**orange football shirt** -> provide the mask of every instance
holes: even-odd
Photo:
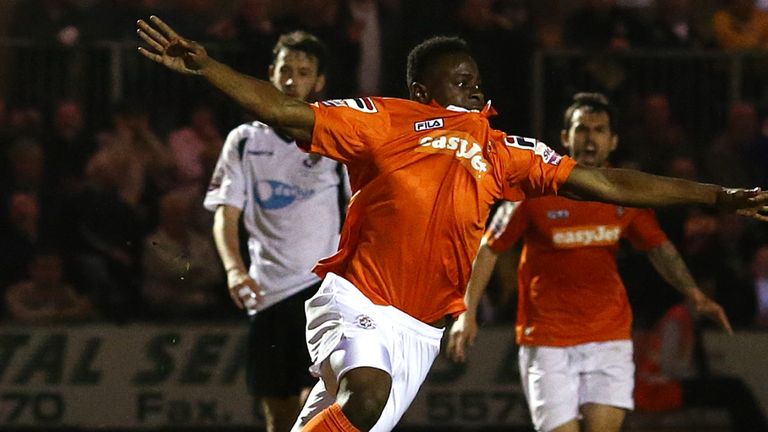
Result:
[[[320,276],[333,272],[349,280],[376,304],[393,306],[424,322],[432,322],[448,314],[458,314],[465,309],[463,295],[491,205],[499,199],[516,199],[556,192],[575,166],[573,159],[561,157],[542,143],[532,139],[510,136],[489,127],[487,117],[493,113],[489,104],[481,113],[391,98],[357,98],[325,101],[312,105],[316,115],[312,143],[302,146],[307,150],[345,163],[348,168],[353,195],[342,232],[338,253],[319,262],[313,270]]]
[[[668,239],[660,228],[652,210],[630,208],[595,202],[582,202],[559,197],[544,197],[523,201],[511,214],[502,207],[493,220],[486,234],[487,245],[496,253],[511,248],[522,235],[524,244],[518,270],[518,312],[516,328],[517,342],[522,345],[567,346],[591,342],[631,339],[632,313],[625,289],[617,268],[616,257],[620,239],[626,237],[638,250],[647,251],[661,245]]]

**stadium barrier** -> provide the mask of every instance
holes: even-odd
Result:
[[[55,428],[106,429],[224,429],[262,427],[263,421],[258,406],[247,393],[244,385],[246,332],[244,323],[222,323],[209,325],[135,324],[127,325],[95,324],[64,326],[26,326],[5,324],[0,331],[0,429],[25,428],[43,430]],[[466,363],[453,363],[440,356],[415,401],[401,423],[403,429],[440,430],[528,430],[530,423],[517,369],[517,351],[511,326],[482,328]],[[761,348],[768,345],[768,333],[749,333],[726,337],[718,333],[707,333],[706,338],[713,370],[739,376],[747,382],[766,408],[768,404],[768,379],[763,372]],[[679,413],[664,416],[650,415],[629,418],[627,430],[653,430],[664,425],[681,428],[695,421],[712,423],[713,430],[723,422],[723,413],[715,411],[704,416]]]

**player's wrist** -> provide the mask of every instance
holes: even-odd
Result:
[[[246,271],[244,268],[237,266],[226,267],[225,271],[228,276],[232,274],[237,274],[246,273]]]

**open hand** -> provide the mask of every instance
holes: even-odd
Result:
[[[734,211],[740,215],[749,217],[766,222],[768,222],[768,191],[763,191],[759,188],[749,189],[745,189],[723,188],[718,195],[717,202],[717,207],[727,211]]]
[[[701,292],[700,290],[696,289],[689,295],[689,299],[692,303],[693,307],[697,314],[703,315],[718,323],[730,336],[734,333],[728,318],[722,307],[717,303]]]
[[[256,282],[250,276],[247,272],[233,269],[227,273],[229,295],[238,308],[243,309],[252,309],[263,300],[263,292]]]
[[[149,47],[138,47],[139,52],[146,57],[175,71],[186,74],[201,74],[203,69],[211,60],[203,46],[195,42],[180,36],[169,26],[159,18],[153,15],[149,20],[151,24],[143,20],[137,20],[137,33]]]
[[[456,361],[465,361],[467,346],[472,346],[478,332],[477,322],[475,317],[464,312],[457,319],[450,328],[447,351],[448,357]]]

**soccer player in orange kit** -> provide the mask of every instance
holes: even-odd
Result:
[[[487,118],[492,112],[481,92],[479,70],[466,44],[461,39],[439,37],[423,42],[409,54],[408,78],[411,101],[391,98],[363,98],[327,101],[312,105],[284,95],[267,82],[243,75],[209,57],[203,46],[182,37],[157,17],[150,17],[151,24],[140,19],[138,34],[148,46],[139,48],[142,55],[177,72],[201,76],[264,123],[280,129],[304,145],[304,149],[346,163],[353,191],[338,253],[320,262],[314,270],[326,279],[316,295],[307,302],[307,342],[319,381],[295,427],[305,431],[387,431],[393,428],[412,401],[437,354],[446,316],[456,316],[464,310],[463,294],[491,205],[501,199],[518,200],[530,195],[554,194],[562,187],[581,197],[638,206],[702,203],[763,219],[768,193],[667,179],[625,170],[601,170],[578,166],[571,158],[561,157],[538,140],[511,137],[490,128]]]
[[[627,410],[633,409],[634,366],[631,335],[632,311],[616,265],[616,256],[621,238],[627,238],[637,248],[646,252],[652,264],[666,280],[686,297],[697,310],[717,321],[730,333],[732,329],[722,308],[701,292],[676,249],[660,228],[653,211],[596,202],[576,201],[561,197],[548,196],[526,200],[519,204],[505,203],[497,211],[476,258],[465,298],[468,308],[451,327],[448,351],[453,358],[464,361],[466,345],[477,335],[476,310],[499,254],[515,245],[520,238],[525,240],[518,271],[518,307],[516,339],[520,346],[519,363],[523,387],[536,431],[568,432],[589,431],[619,432]],[[618,143],[614,111],[605,96],[595,93],[579,93],[565,112],[561,142],[581,166],[604,167]]]

